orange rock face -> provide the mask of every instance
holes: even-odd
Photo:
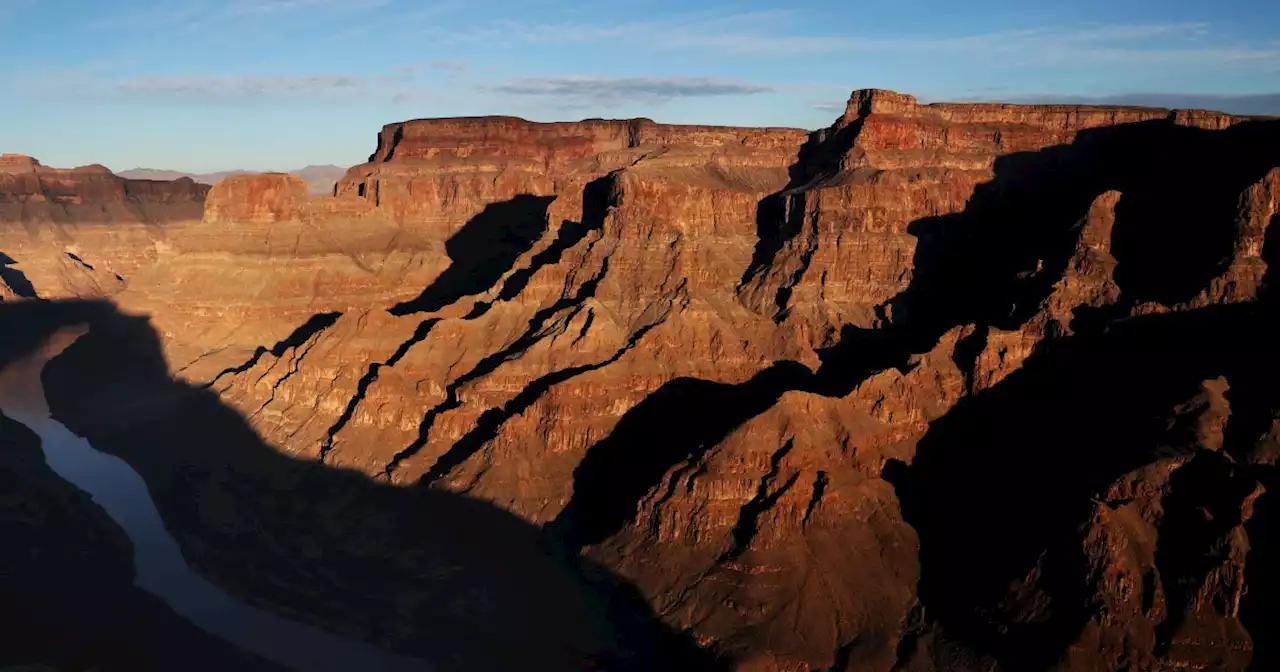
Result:
[[[68,170],[45,167],[32,157],[0,154],[0,253],[14,260],[12,273],[21,273],[28,288],[24,293],[50,298],[113,295],[123,290],[128,277],[157,260],[157,247],[173,227],[200,220],[208,187],[187,179],[170,182],[122,179],[101,166],[89,166]]]
[[[236,222],[255,224],[271,224],[292,219],[298,216],[309,195],[306,185],[299,177],[286,174],[268,174],[251,176],[231,176],[213,190],[205,205],[204,220],[210,224],[232,224]]]
[[[121,179],[99,165],[66,170],[45,167],[31,157],[0,154],[0,220],[10,224],[49,222],[74,225],[96,222],[113,223],[161,223],[199,218],[207,188],[188,179],[169,182]]]
[[[545,542],[635,588],[660,622],[740,670],[1270,669],[1274,583],[1266,565],[1280,549],[1270,498],[1279,427],[1273,293],[1280,168],[1280,122],[1196,110],[917,103],[910,95],[855,91],[843,116],[824,131],[672,126],[641,120],[541,124],[512,118],[426,119],[385,126],[369,162],[352,168],[330,197],[310,197],[299,179],[281,175],[231,177],[203,198],[203,218],[169,227],[157,251],[110,294],[125,313],[149,315],[173,378],[213,392],[279,454],[403,490],[448,493],[488,503],[541,528]],[[0,185],[21,194],[42,169],[6,157]],[[192,562],[216,572],[232,559],[192,540]],[[384,637],[409,637],[415,625],[387,609]],[[249,590],[276,590],[271,578],[226,574]],[[189,507],[202,493],[171,492],[172,506]],[[84,184],[114,184],[112,178],[84,168]],[[286,608],[303,612],[316,606],[293,594]],[[142,258],[121,246],[103,257]],[[334,526],[360,524],[333,510]]]

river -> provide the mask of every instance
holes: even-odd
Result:
[[[427,672],[433,667],[424,661],[389,653],[361,641],[340,637],[311,626],[291,621],[237,600],[192,570],[186,561],[176,540],[167,530],[142,477],[123,460],[97,450],[50,416],[40,375],[45,363],[78,337],[78,332],[56,334],[48,347],[0,370],[0,412],[32,430],[40,437],[46,461],[54,472],[91,496],[124,531],[134,547],[135,584],[169,605],[174,611],[208,633],[287,668],[304,671],[331,672],[358,670],[385,670],[389,672]]]

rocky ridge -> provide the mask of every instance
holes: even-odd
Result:
[[[124,312],[150,316],[172,375],[233,407],[265,442],[283,454],[403,488],[466,495],[541,526],[548,540],[633,584],[662,622],[742,669],[1157,669],[1173,666],[1269,669],[1266,559],[1274,551],[1266,486],[1274,479],[1274,333],[1266,281],[1280,193],[1280,122],[1196,111],[1058,106],[923,104],[892,91],[856,91],[835,125],[821,131],[668,126],[644,120],[541,124],[510,118],[418,120],[384,127],[370,162],[351,168],[330,197],[311,198],[299,179],[281,175],[229,178],[207,194],[202,219],[166,227],[158,253],[109,294]],[[198,540],[219,522],[199,513],[184,520],[193,562],[301,612],[317,608],[303,594],[279,595],[268,577],[236,576],[226,552]],[[40,296],[78,295],[79,284],[30,276]],[[200,485],[163,494],[177,510],[202,496]],[[27,269],[19,235],[5,232],[0,247]]]
[[[176,171],[140,168],[119,172],[119,176],[130,179],[173,181],[184,178],[189,178],[198,183],[212,186],[232,176],[254,174],[256,171],[236,170],[199,174]],[[346,168],[333,165],[310,165],[303,168],[287,172],[301,178],[306,183],[310,193],[318,195],[331,194],[336,182],[345,172]]]
[[[209,188],[187,179],[172,182],[122,179],[100,165],[69,169],[50,168],[27,156],[0,154],[0,232],[5,242],[0,252],[19,263],[0,259],[0,263],[12,266],[8,280],[14,280],[19,272],[24,276],[25,293],[34,293],[37,287],[46,287],[50,296],[111,296],[122,290],[128,276],[155,261],[168,229],[178,224],[200,221]]]

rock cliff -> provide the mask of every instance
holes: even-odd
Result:
[[[205,193],[182,182],[140,188],[91,168],[59,173],[6,157],[0,221],[37,221],[44,211],[73,233],[80,263],[128,264],[121,286],[49,294],[109,296],[123,313],[149,317],[164,384],[215,396],[271,452],[325,473],[360,474],[369,487],[484,503],[538,527],[542,545],[592,575],[645,607],[615,618],[659,621],[674,652],[684,636],[725,665],[747,670],[1025,670],[1270,669],[1275,664],[1272,561],[1280,545],[1272,499],[1279,410],[1272,271],[1280,198],[1280,122],[1201,111],[971,104],[923,104],[895,92],[859,90],[832,127],[816,132],[661,125],[648,120],[535,123],[513,118],[424,119],[385,126],[370,161],[350,169],[329,197],[312,197],[297,177],[233,176]],[[343,508],[338,482],[305,487],[295,471],[256,474],[255,459],[196,441],[184,457],[201,476],[175,477],[178,466],[147,452],[164,438],[153,411],[106,412],[84,402],[119,376],[89,366],[88,352],[112,352],[120,332],[101,328],[62,374],[101,379],[53,396],[65,423],[140,466],[174,520],[191,562],[228,585],[336,629],[365,626],[372,638],[413,649],[430,592],[424,556],[409,553],[392,569],[402,600],[360,577],[371,557],[398,549],[397,532],[362,530],[369,508]],[[257,572],[247,570],[238,531],[213,499],[273,539]],[[11,226],[0,234],[10,273],[27,271],[36,233]],[[572,639],[627,661],[654,640],[609,633]],[[117,220],[77,214],[90,193],[149,237],[107,237]],[[360,605],[308,589],[328,576],[371,591]],[[39,296],[77,285],[47,270],[23,276]],[[340,540],[357,529],[369,557],[353,559]],[[37,192],[64,208],[3,206]],[[324,520],[296,523],[313,506]],[[263,493],[295,492],[288,504]]]
[[[33,287],[42,287],[45,298],[113,295],[122,290],[129,275],[154,262],[170,227],[200,220],[208,187],[186,179],[169,182],[124,179],[97,165],[71,169],[57,169],[44,166],[31,157],[7,154],[0,157],[0,253],[21,262],[15,266]]]

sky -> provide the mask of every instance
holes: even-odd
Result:
[[[720,4],[683,0],[635,0],[591,3],[550,0],[0,0],[0,152],[29,154],[54,167],[101,163],[117,171],[140,167],[205,172],[228,169],[287,170],[310,164],[352,165],[368,159],[382,124],[414,118],[502,114],[542,121],[645,116],[664,122],[819,128],[831,124],[854,88],[887,88],[932,100],[1079,101],[1203,107],[1280,115],[1280,2],[1273,0],[754,0]]]

